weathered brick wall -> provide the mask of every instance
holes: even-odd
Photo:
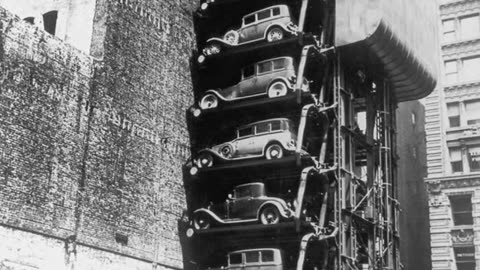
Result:
[[[10,243],[3,248],[13,250],[17,244],[19,253],[41,258],[45,252],[33,250],[43,246],[58,258],[63,257],[62,265],[69,262],[64,240],[73,234],[77,237],[75,269],[151,269],[153,263],[165,267],[182,268],[182,259],[177,230],[177,222],[185,205],[183,192],[181,168],[189,153],[185,116],[185,110],[192,102],[189,66],[188,62],[193,42],[191,14],[192,1],[119,1],[97,1],[95,36],[93,55],[101,57],[95,60],[0,9],[0,212],[0,230],[9,232],[0,234],[0,243]],[[13,264],[26,265],[44,269],[43,265],[23,261],[17,258]],[[5,253],[0,255],[0,263],[12,261]],[[118,241],[120,235],[127,244]],[[38,244],[29,245],[30,240]]]

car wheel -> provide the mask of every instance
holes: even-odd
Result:
[[[284,38],[284,32],[282,28],[278,27],[272,27],[272,28],[268,30],[267,35],[267,41],[270,42],[281,40]]]
[[[283,157],[283,147],[277,143],[276,143],[269,145],[266,150],[265,157],[266,155],[266,159],[279,159]]]
[[[212,94],[206,94],[201,100],[199,105],[202,110],[203,108],[203,110],[216,108],[218,105],[218,98],[216,95]]]
[[[224,36],[224,41],[230,44],[231,45],[237,45],[239,40],[239,36],[238,32],[237,32],[233,30],[229,30]]]
[[[200,168],[205,168],[214,166],[213,165],[213,156],[209,153],[202,153],[198,158],[197,162],[197,166]]]
[[[222,147],[220,152],[221,152],[222,157],[227,158],[227,159],[231,158],[233,154],[233,150],[231,146],[230,145],[226,145]]]
[[[203,51],[204,54],[208,56],[220,53],[222,50],[221,44],[217,42],[211,42],[207,44]]]
[[[260,221],[261,223],[266,225],[271,224],[276,224],[280,222],[280,214],[277,208],[278,207],[276,207],[272,205],[267,205],[261,210],[260,217]]]
[[[211,222],[210,217],[205,213],[199,213],[195,215],[194,220],[194,225],[195,229],[200,230],[210,229]]]
[[[271,84],[268,89],[268,97],[271,98],[277,97],[284,96],[287,94],[288,88],[284,81],[276,81]]]

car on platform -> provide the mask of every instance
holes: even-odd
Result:
[[[232,86],[222,89],[211,89],[206,91],[200,99],[198,105],[201,110],[207,110],[216,108],[222,105],[244,99],[259,98],[274,98],[296,93],[296,82],[297,74],[296,74],[294,58],[285,56],[265,60],[246,66],[241,69],[241,77],[240,82]],[[299,90],[303,92],[309,92],[309,83],[307,79],[303,77],[303,81]]]
[[[239,185],[234,188],[233,193],[228,195],[228,199],[223,203],[214,205],[209,205],[208,207],[195,210],[193,214],[193,224],[195,229],[200,230],[208,229],[213,225],[220,225],[235,224],[253,222],[258,222],[262,224],[277,224],[282,220],[291,219],[294,215],[293,211],[284,200],[280,198],[267,196],[264,184],[258,182]]]
[[[227,265],[219,269],[237,270],[239,269],[250,270],[257,270],[261,269],[266,270],[284,270],[283,253],[280,249],[272,248],[259,248],[257,249],[249,249],[233,251],[228,253],[227,258]]]
[[[252,123],[239,127],[236,131],[236,137],[234,140],[200,150],[193,160],[194,165],[199,168],[206,168],[211,167],[217,162],[224,162],[232,160],[236,160],[256,158],[277,159],[283,158],[286,155],[292,153],[296,150],[296,145],[297,135],[293,121],[287,118],[275,118]]]
[[[291,11],[287,5],[276,5],[245,15],[242,19],[242,24],[240,28],[236,30],[230,30],[221,38],[216,37],[208,39],[205,47],[203,50],[203,56],[208,56],[220,53],[223,49],[234,46],[264,40],[271,42],[281,40],[290,35],[297,35],[298,28],[291,15]]]

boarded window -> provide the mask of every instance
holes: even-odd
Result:
[[[467,246],[463,247],[454,247],[455,257],[456,262],[457,266],[457,270],[474,270],[475,268],[475,250],[474,246]]]
[[[55,35],[55,34],[57,19],[58,12],[56,11],[51,11],[44,14],[43,13],[44,29],[45,31],[53,35]]]
[[[446,42],[451,42],[455,40],[456,39],[455,28],[455,20],[453,19],[448,19],[450,20],[446,20],[442,21],[443,33],[443,41]]]
[[[469,58],[463,59],[463,64],[462,75],[463,81],[475,81],[480,80],[480,57],[471,57],[473,58]]]
[[[461,29],[460,34],[462,39],[469,39],[477,36],[480,35],[480,23],[479,16],[476,15],[472,16],[464,17],[460,18],[460,27]]]
[[[458,81],[458,76],[457,61],[455,60],[451,61],[446,61],[445,64],[445,81],[450,84],[455,83]]]

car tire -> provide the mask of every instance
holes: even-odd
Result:
[[[212,109],[218,107],[219,101],[218,102],[218,97],[215,95],[210,93],[210,94],[205,95],[200,101],[199,106],[202,110]]]
[[[194,226],[196,230],[205,230],[210,228],[211,224],[211,218],[205,213],[196,213],[194,217]]]
[[[239,40],[239,36],[238,32],[234,30],[229,30],[224,36],[223,40],[227,43],[231,45],[238,45]]]
[[[197,167],[202,168],[208,168],[213,166],[213,157],[211,153],[206,152],[201,154],[200,154],[197,160]]]
[[[228,159],[232,158],[233,154],[233,149],[231,145],[226,145],[222,147],[220,151],[221,156],[227,159]]]
[[[288,88],[285,82],[279,80],[272,83],[270,85],[267,93],[269,98],[272,98],[279,97],[287,95],[288,89]]]
[[[284,30],[280,27],[276,26],[274,26],[267,31],[266,38],[268,42],[279,41],[277,40],[282,40],[285,36]]]
[[[284,151],[282,146],[278,143],[273,143],[268,146],[265,151],[265,155],[266,159],[270,160],[273,159],[279,159],[283,157]]]
[[[268,205],[264,207],[263,207],[260,213],[259,220],[260,218],[260,223],[265,225],[278,224],[280,221],[280,215],[279,211],[277,207],[273,205]]]

